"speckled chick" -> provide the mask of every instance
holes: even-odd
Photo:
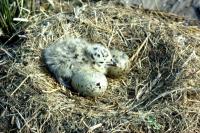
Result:
[[[109,50],[105,47],[103,45],[97,44],[91,44],[86,41],[82,39],[74,38],[70,38],[70,37],[65,39],[57,41],[52,44],[43,51],[43,56],[42,54],[45,63],[50,72],[53,73],[53,74],[58,81],[58,82],[67,87],[69,87],[73,73],[77,71],[82,67],[86,67],[92,69],[104,74],[106,73],[108,67],[114,64],[112,57]]]
[[[102,73],[96,71],[86,70],[81,70],[76,72],[75,72],[73,76],[72,75],[72,80],[71,84],[74,89],[81,95],[84,96],[88,96],[93,97],[102,96],[105,92],[108,86],[108,82],[106,76]]]
[[[111,53],[114,61],[117,64],[114,66],[109,66],[108,71],[107,69],[107,74],[108,76],[113,78],[117,78],[129,72],[130,68],[130,63],[128,55],[121,51],[114,49],[116,50],[110,50]]]

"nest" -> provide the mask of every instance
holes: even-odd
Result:
[[[144,12],[143,10],[110,4],[100,5],[96,5],[77,8],[74,13],[71,11],[59,13],[42,13],[32,17],[30,25],[26,29],[28,39],[17,48],[12,49],[16,55],[15,59],[9,58],[8,63],[12,65],[4,65],[2,71],[6,71],[3,76],[3,85],[6,89],[2,89],[1,106],[4,108],[0,111],[4,113],[4,121],[13,123],[8,129],[18,130],[22,132],[121,132],[190,132],[198,132],[200,128],[199,114],[200,106],[200,97],[199,93],[200,89],[200,47],[199,43],[200,39],[200,31],[197,27],[186,26],[182,23],[166,19],[159,15]],[[129,74],[125,75],[118,79],[109,79],[109,86],[104,95],[96,98],[82,97],[58,84],[54,78],[46,69],[41,59],[41,51],[53,42],[59,39],[70,36],[83,38],[92,43],[100,43],[110,48],[115,48],[125,52],[129,55],[131,62],[131,70]],[[8,114],[12,114],[7,118]]]

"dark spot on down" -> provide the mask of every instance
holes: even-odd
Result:
[[[64,64],[65,62],[63,60],[59,60],[59,62],[60,64]]]
[[[63,54],[62,56],[63,58],[67,58],[67,55]]]
[[[99,89],[101,89],[101,87],[100,83],[97,83],[96,86],[98,86]]]
[[[92,48],[95,50],[97,50],[97,47]]]
[[[72,69],[73,65],[72,64],[68,67],[71,69]]]
[[[102,51],[101,50],[101,55],[102,53],[103,57],[107,57],[105,53]]]
[[[75,54],[74,58],[77,59],[79,55],[80,54]]]
[[[100,86],[100,83],[97,83],[96,86]]]
[[[92,55],[91,56],[91,57],[94,61],[94,56]]]

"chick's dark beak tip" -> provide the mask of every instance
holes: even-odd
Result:
[[[107,63],[108,66],[117,66],[117,63],[114,61]]]

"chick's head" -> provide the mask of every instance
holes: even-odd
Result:
[[[113,66],[116,65],[115,61],[114,61],[110,52],[109,49],[99,44],[93,44],[95,45],[90,45],[92,46],[88,47],[86,52],[88,57],[91,61],[96,67],[99,67],[99,69],[105,69],[109,67],[109,66]]]

